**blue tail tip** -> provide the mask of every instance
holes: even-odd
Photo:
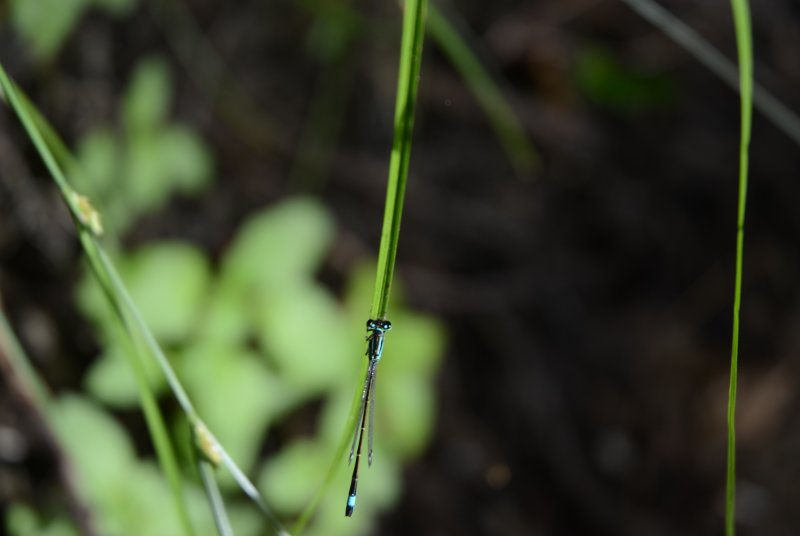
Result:
[[[356,499],[355,495],[348,496],[345,514],[347,517],[351,517],[353,513],[355,507]]]

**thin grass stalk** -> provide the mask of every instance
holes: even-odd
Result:
[[[70,187],[60,167],[40,132],[34,114],[29,111],[29,105],[18,96],[15,86],[0,65],[0,83],[10,105],[20,120],[57,185],[76,223],[80,240],[86,251],[89,264],[116,312],[118,320],[124,325],[125,320],[115,301],[107,280],[99,266],[96,253],[98,249],[95,234],[99,232],[99,221],[90,209],[90,205]],[[194,531],[189,520],[188,511],[182,491],[182,480],[180,472],[164,421],[146,378],[141,362],[133,358],[131,360],[139,389],[143,412],[153,439],[159,461],[169,482],[178,515],[184,534],[193,535]]]
[[[394,124],[394,135],[389,170],[385,210],[377,269],[376,283],[370,316],[374,319],[386,317],[399,237],[399,231],[411,149],[414,113],[419,81],[427,4],[427,0],[408,0],[404,5],[403,28]],[[354,394],[347,422],[321,486],[293,526],[293,532],[297,535],[302,533],[337,474],[356,425],[358,408],[361,395],[360,383]],[[368,362],[364,359],[358,376],[363,379]]]
[[[381,319],[386,317],[396,260],[404,198],[410,160],[415,107],[419,82],[427,4],[427,0],[408,0],[404,5],[403,28],[394,124],[394,135],[390,161],[384,217],[381,237],[375,287],[370,318]]]
[[[60,482],[66,493],[66,501],[70,515],[76,527],[82,536],[96,536],[98,531],[82,490],[78,486],[71,459],[61,443],[61,438],[55,433],[53,423],[53,403],[48,389],[32,365],[14,332],[0,302],[0,372],[4,375],[10,391],[16,392],[22,404],[26,406],[42,431],[44,440],[53,453]]]
[[[739,78],[737,66],[693,29],[652,0],[621,0],[627,5],[682,47],[725,83],[736,91],[740,90]],[[753,80],[752,91],[752,101],[756,109],[775,126],[800,146],[800,117],[781,102],[767,89]]]
[[[736,440],[735,419],[738,367],[741,295],[743,264],[744,231],[748,175],[748,155],[751,132],[752,113],[753,65],[752,34],[748,0],[731,0],[734,18],[739,64],[740,109],[739,187],[738,194],[734,299],[729,394],[727,417],[728,439],[726,482],[725,536],[734,536],[735,532]]]
[[[539,155],[530,142],[520,122],[498,86],[465,41],[447,18],[436,6],[431,4],[427,22],[429,34],[464,80],[482,108],[514,168],[517,173],[524,176],[535,170],[539,164]]]
[[[130,338],[131,344],[137,348],[136,340],[140,342],[157,362],[165,376],[172,391],[193,428],[205,427],[168,361],[143,320],[113,265],[96,237],[102,231],[97,214],[86,199],[72,189],[52,152],[38,128],[39,123],[47,125],[51,138],[56,133],[30,103],[27,97],[23,97],[0,64],[0,85],[9,103],[16,113],[56,183],[76,224],[78,235],[93,273],[98,281],[124,331]],[[248,497],[253,500],[268,520],[276,534],[288,534],[252,483],[244,474],[217,440],[209,433],[214,448],[219,454],[223,463]],[[180,474],[173,471],[169,467],[179,468],[173,454],[173,463],[159,459],[170,482],[182,482]],[[154,418],[152,431],[159,428],[157,420],[163,421],[159,413],[156,418],[151,412],[158,409],[157,405],[143,402],[143,408],[146,418]],[[158,444],[159,437],[169,439],[169,434],[156,432],[153,437],[157,452],[172,452],[171,441],[166,447]],[[186,522],[187,534],[192,534],[184,504],[182,508]],[[75,162],[62,143],[68,161]],[[173,484],[173,491],[179,487]],[[183,503],[182,493],[179,500]]]

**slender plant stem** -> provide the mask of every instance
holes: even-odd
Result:
[[[523,128],[514,112],[498,86],[454,26],[436,6],[431,5],[428,19],[428,30],[432,38],[462,77],[484,111],[495,133],[517,173],[523,176],[527,176],[539,166],[539,156],[527,137]]]
[[[621,0],[691,54],[697,60],[726,84],[735,90],[740,90],[739,79],[736,65],[688,25],[666,10],[653,0]],[[800,117],[780,101],[767,89],[753,80],[752,89],[752,97],[755,108],[776,127],[796,143],[800,145]]]
[[[85,197],[78,195],[68,182],[46,139],[57,141],[58,150],[65,153],[58,158],[69,163],[75,161],[53,130],[9,77],[0,64],[0,85],[8,103],[16,113],[58,187],[73,217],[89,265],[108,300],[123,332],[127,334],[132,364],[142,396],[142,406],[163,470],[170,482],[185,534],[193,534],[182,490],[182,480],[170,439],[157,405],[145,377],[141,361],[147,352],[155,360],[163,372],[172,391],[192,427],[205,427],[172,368],[132,300],[111,261],[96,236],[102,231],[99,216]],[[281,535],[288,534],[255,487],[212,434],[208,432],[209,444],[244,492],[258,506],[269,522],[274,533]],[[40,125],[46,126],[44,136],[40,130]]]
[[[736,237],[736,254],[731,357],[729,395],[727,418],[728,430],[728,450],[726,488],[725,531],[726,536],[733,536],[735,532],[736,436],[735,431],[735,417],[737,382],[742,278],[745,216],[748,173],[748,154],[751,131],[753,79],[753,58],[750,14],[747,0],[731,0],[734,18],[739,64],[739,75],[741,114],[739,162],[739,182]]]
[[[394,124],[394,135],[389,170],[386,201],[377,269],[377,273],[371,313],[371,319],[382,319],[386,316],[395,266],[404,198],[410,159],[415,106],[419,81],[427,4],[427,0],[407,0],[404,6],[403,28]]]
[[[384,219],[382,231],[375,290],[371,312],[371,319],[385,318],[387,312],[398,242],[405,188],[410,158],[414,113],[420,70],[427,4],[427,0],[407,0],[404,7],[403,29],[394,125],[394,136],[390,163]],[[360,384],[354,394],[347,422],[331,463],[322,484],[293,526],[294,533],[300,535],[315,512],[320,501],[327,491],[339,469],[357,420],[357,414],[361,393]],[[363,360],[359,378],[363,378],[366,371],[367,361]]]
[[[0,83],[10,105],[17,115],[55,181],[76,222],[79,236],[85,248],[88,245],[97,246],[94,235],[98,229],[90,224],[89,209],[68,183],[65,176],[41,134],[37,124],[42,122],[41,118],[37,121],[29,110],[28,102],[17,95],[16,87],[7,75],[4,68],[0,65]],[[194,534],[189,519],[188,512],[181,488],[181,476],[168,434],[154,397],[148,386],[140,363],[135,358],[131,360],[140,390],[143,411],[162,467],[170,482],[177,511],[185,534]],[[97,259],[91,251],[87,251],[87,257],[104,291],[110,292],[107,278],[103,277],[102,270],[98,270]],[[109,295],[110,303],[114,304],[111,293]],[[119,320],[124,323],[124,316],[120,315]]]

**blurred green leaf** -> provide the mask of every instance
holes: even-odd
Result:
[[[208,183],[212,172],[212,162],[207,150],[199,138],[190,129],[179,126],[172,126],[161,131],[158,136],[158,160],[162,167],[162,173],[167,182],[179,191],[186,193],[195,193]]]
[[[152,462],[139,462],[127,436],[118,423],[98,407],[87,400],[74,395],[64,395],[54,404],[54,424],[59,438],[73,462],[79,485],[87,499],[101,534],[135,534],[139,536],[162,536],[182,533],[167,484],[160,472]],[[204,501],[198,493],[188,495],[192,503],[191,510],[210,521],[206,510],[204,515],[199,507]]]
[[[321,475],[326,471],[325,455],[327,450],[320,447],[316,442],[307,440],[297,440],[284,448],[271,458],[262,472],[259,481],[260,488],[276,511],[287,516],[291,515],[301,510],[312,497]]]
[[[201,139],[191,129],[166,122],[171,96],[171,81],[166,63],[160,59],[150,58],[139,63],[123,98],[122,112],[123,131],[118,137],[107,129],[92,131],[81,140],[78,153],[81,173],[74,173],[76,187],[96,200],[108,227],[120,234],[141,214],[161,208],[175,191],[188,195],[199,193],[212,180],[213,160],[209,151]]]
[[[65,395],[60,398],[54,409],[54,416],[52,420],[61,443],[65,447],[81,477],[81,486],[94,498],[103,497],[112,492],[118,485],[131,477],[131,465],[134,459],[134,452],[125,433],[113,419],[96,406],[87,400],[74,395]]]
[[[186,386],[192,396],[199,414],[225,448],[241,467],[248,468],[254,463],[268,424],[272,417],[283,408],[287,398],[291,399],[280,381],[271,374],[258,356],[244,349],[225,345],[203,344],[189,348],[180,361],[180,372]]]
[[[118,347],[115,343],[111,342],[106,347],[102,354],[91,366],[84,381],[86,389],[97,399],[113,407],[128,407],[135,406],[140,403],[140,392],[133,372],[130,363],[123,354],[124,350]],[[163,375],[153,360],[143,360],[142,362],[153,392],[157,394],[163,391],[166,383]]]
[[[313,22],[307,36],[307,47],[311,55],[321,61],[330,61],[341,57],[347,50],[361,29],[362,23],[360,16],[353,8],[341,2],[333,2],[325,0],[311,0],[304,3],[306,8],[313,16]]]
[[[431,382],[418,376],[406,375],[391,376],[391,381],[384,381],[379,383],[381,391],[377,395],[376,410],[379,414],[381,426],[379,438],[384,438],[379,444],[394,457],[406,459],[420,454],[429,440],[433,430],[435,411],[435,399]]]
[[[84,10],[92,0],[10,0],[11,20],[17,30],[30,44],[35,54],[46,59],[54,55],[73,28]]]
[[[617,58],[609,52],[599,47],[587,47],[580,51],[576,60],[576,72],[577,84],[588,97],[598,103],[619,112],[628,114],[651,108],[659,108],[669,105],[674,97],[674,88],[670,79],[664,75],[650,74],[631,69],[621,64]]]
[[[270,298],[263,301],[263,306],[256,320],[258,324],[257,335],[268,356],[275,364],[284,381],[296,389],[314,392],[349,379],[343,372],[343,363],[353,358],[350,333],[347,329],[339,306],[327,290],[315,284],[309,283],[269,294]]]
[[[134,213],[138,214],[157,209],[164,205],[173,186],[166,180],[163,164],[161,160],[162,155],[159,142],[159,136],[153,131],[148,133],[131,137],[125,145],[125,172],[124,182],[121,186],[120,197],[124,197]]]
[[[309,198],[297,198],[282,203],[248,218],[225,257],[222,276],[228,283],[250,292],[267,289],[282,289],[308,280],[317,268],[330,245],[333,233],[333,222],[327,211],[316,201]]]
[[[77,156],[81,166],[81,173],[73,173],[71,176],[74,187],[94,199],[102,199],[105,193],[120,184],[119,167],[119,147],[112,131],[105,128],[98,128],[89,132],[85,137],[80,140],[77,150]]]
[[[210,267],[207,259],[200,250],[188,244],[179,242],[158,242],[148,244],[127,257],[119,267],[126,285],[144,320],[151,328],[154,334],[163,345],[176,344],[187,339],[195,328],[210,287]]]
[[[428,379],[437,368],[445,349],[445,334],[442,324],[431,317],[413,313],[404,309],[400,309],[392,320],[397,331],[393,331],[392,343],[386,346],[381,364],[386,374],[409,374]]]
[[[10,536],[78,536],[78,531],[65,520],[58,518],[51,520],[47,522],[41,519],[37,513],[26,505],[13,503],[8,506],[5,514],[6,520],[6,528]]]
[[[198,331],[198,341],[204,344],[212,344],[216,345],[225,344],[232,346],[245,342],[248,333],[249,319],[245,296],[241,293],[237,292],[229,285],[222,285],[218,279],[212,288],[206,308],[202,312],[202,317]]]
[[[166,118],[172,91],[172,84],[168,68],[163,60],[156,58],[149,58],[139,62],[137,66],[124,96],[122,104],[122,117],[124,125],[130,134],[146,132],[158,126]]]

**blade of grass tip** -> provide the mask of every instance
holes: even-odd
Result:
[[[425,22],[428,0],[407,0],[404,6],[403,33],[402,38],[394,123],[394,134],[390,160],[385,208],[377,268],[376,282],[371,311],[371,319],[384,318],[386,315],[395,266],[404,198],[410,159],[415,108],[419,83]]]
[[[733,536],[735,532],[735,456],[736,452],[735,415],[738,368],[739,337],[743,262],[744,230],[748,174],[748,155],[751,133],[752,111],[753,65],[752,34],[748,0],[731,0],[733,12],[739,62],[739,74],[741,114],[741,124],[739,158],[739,180],[736,237],[736,254],[731,357],[728,410],[727,414],[728,432],[728,451],[726,489],[725,530],[726,536]]]
[[[483,65],[445,15],[435,6],[431,4],[428,19],[428,31],[433,39],[462,77],[482,108],[517,173],[526,177],[539,166],[539,156],[524,131],[514,112],[499,88]]]
[[[127,327],[107,278],[103,276],[103,271],[96,254],[99,249],[95,237],[102,229],[99,223],[99,218],[86,199],[76,193],[69,185],[62,171],[40,132],[27,103],[18,96],[13,83],[0,64],[0,83],[9,103],[19,119],[51,174],[78,225],[78,234],[86,252],[90,264],[115,311],[121,324],[119,329],[125,331]],[[140,392],[143,412],[154,442],[158,458],[163,470],[169,481],[178,514],[184,533],[188,535],[195,534],[189,520],[188,511],[182,491],[182,480],[170,439],[160,411],[144,374],[141,362],[131,358]]]
[[[701,63],[735,91],[740,91],[738,72],[737,66],[686,24],[652,0],[621,0],[627,5],[694,56]],[[800,146],[800,117],[782,103],[764,87],[754,81],[752,88],[752,100],[755,108],[780,130]]]

